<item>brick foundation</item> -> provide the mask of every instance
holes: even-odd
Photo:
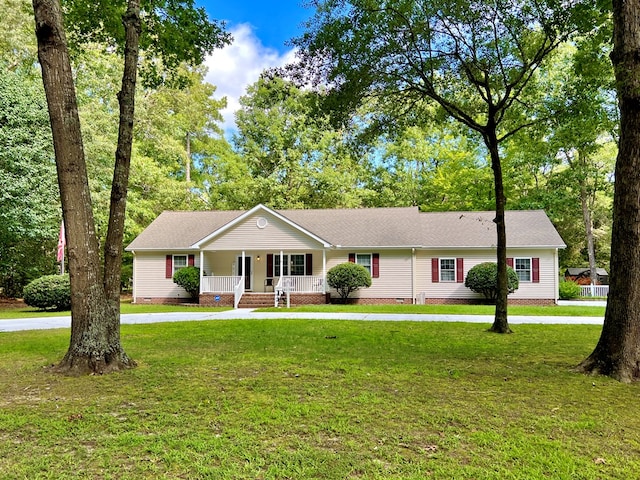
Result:
[[[331,298],[329,294],[302,293],[298,294],[291,294],[290,300],[291,306],[310,305],[320,305],[329,303],[340,304],[342,299],[335,297]],[[217,306],[234,307],[234,294],[230,293],[223,294],[200,294],[199,306]],[[413,299],[409,298],[350,298],[346,303],[356,305],[413,304]],[[136,304],[164,304],[177,305],[184,304],[199,305],[192,300],[187,298],[137,297],[132,300]],[[464,305],[492,304],[483,299],[439,298],[425,298],[425,304],[432,305],[458,304]],[[555,299],[509,299],[508,305],[552,306],[556,304]],[[286,304],[286,298],[283,298],[282,304]],[[216,297],[219,297],[219,301],[215,301]]]
[[[347,298],[347,304],[360,305],[377,305],[400,304],[413,304],[413,300],[410,298]],[[341,304],[342,300],[338,297],[334,297],[330,299],[330,303],[337,304]]]
[[[484,299],[471,299],[449,298],[425,298],[425,304],[430,305],[455,305],[453,304],[462,305],[491,305],[495,304]],[[508,305],[518,305],[541,306],[552,306],[556,304],[555,299],[508,299]]]
[[[200,294],[200,306],[217,306],[234,307],[234,293],[214,294]],[[218,301],[215,299],[218,298]]]
[[[156,297],[132,297],[132,303],[137,304],[154,304],[177,305],[186,304],[193,305],[197,305],[197,301],[189,298],[182,298]]]

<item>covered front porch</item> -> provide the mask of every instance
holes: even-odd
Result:
[[[326,255],[324,251],[302,252],[281,251],[277,252],[254,250],[244,250],[240,251],[200,251],[200,293],[201,303],[227,305],[238,308],[244,295],[248,293],[269,296],[272,300],[271,305],[278,306],[290,304],[291,297],[298,298],[302,295],[308,297],[312,303],[323,303],[326,296]]]

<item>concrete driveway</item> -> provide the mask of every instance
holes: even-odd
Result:
[[[192,311],[163,313],[129,314],[121,314],[121,324],[143,324],[165,322],[198,321],[247,319],[256,320],[281,319],[312,319],[335,320],[438,322],[493,323],[493,315],[443,315],[421,314],[325,313],[314,313],[288,312],[285,308],[280,312],[258,312],[248,309],[238,309],[219,312],[196,312]],[[0,319],[0,332],[64,328],[70,328],[71,320],[70,316],[60,316],[58,317],[43,317],[24,319]],[[603,317],[542,316],[520,316],[510,315],[509,324],[603,324]]]

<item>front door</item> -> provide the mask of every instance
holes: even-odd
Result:
[[[244,290],[251,290],[251,256],[245,256],[244,282]],[[241,256],[237,258],[237,276],[242,275],[242,258]]]

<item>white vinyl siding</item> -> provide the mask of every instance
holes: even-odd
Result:
[[[379,253],[379,278],[372,278],[372,287],[360,289],[351,295],[350,298],[385,298],[389,299],[400,298],[412,298],[412,266],[411,259],[412,253],[410,249],[402,250],[380,250],[376,249],[374,253]],[[327,251],[327,271],[334,266],[348,261],[348,253],[356,253],[356,258],[359,253],[371,255],[372,248],[363,253],[353,249],[348,251]],[[337,297],[336,291],[330,289],[333,297]]]
[[[134,278],[133,293],[138,302],[142,302],[145,298],[183,298],[187,299],[191,297],[184,289],[175,284],[171,278],[166,278],[166,255],[169,253],[155,253],[137,252],[134,256]],[[195,266],[199,266],[199,255],[195,254]],[[173,261],[179,255],[174,255]]]
[[[298,229],[275,217],[267,216],[262,212],[244,220],[201,247],[204,251],[223,250],[232,250],[237,251],[246,250],[269,251],[289,251],[293,250],[306,251],[315,250],[321,247],[320,243]],[[258,224],[263,225],[259,220],[264,218],[268,221],[261,229]]]
[[[482,296],[473,292],[464,286],[464,283],[444,282],[432,283],[432,258],[464,258],[464,279],[472,267],[483,262],[496,262],[495,250],[421,250],[417,251],[416,272],[416,293],[425,292],[427,298],[482,298]],[[539,258],[539,283],[529,282],[521,282],[517,291],[509,295],[509,299],[557,299],[557,270],[555,249],[536,250],[532,249],[508,250],[506,255],[511,258]]]

